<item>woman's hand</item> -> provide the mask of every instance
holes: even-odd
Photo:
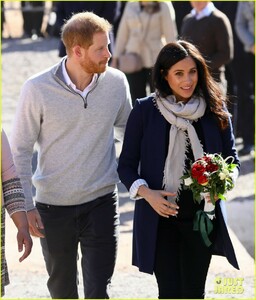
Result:
[[[24,211],[19,211],[14,213],[13,213],[11,217],[18,231],[17,234],[17,239],[18,251],[21,252],[23,251],[23,255],[19,258],[20,263],[21,262],[31,253],[33,243],[31,237],[29,233],[29,227],[26,212]]]
[[[143,185],[139,187],[138,191],[138,195],[139,195],[144,198],[159,215],[164,217],[169,218],[169,216],[175,216],[178,214],[178,210],[179,208],[177,204],[171,203],[164,198],[164,197],[169,196],[175,196],[176,194],[177,193],[173,193],[162,190],[154,190],[150,189],[144,185]]]
[[[203,196],[205,200],[205,202],[209,203],[212,202],[210,197],[210,193],[208,192],[204,193],[203,192]],[[218,199],[218,197],[216,194],[214,197],[215,203]]]
[[[26,258],[28,257],[31,252],[33,243],[31,237],[29,233],[28,227],[24,228],[19,228],[18,231],[17,235],[18,251],[21,252],[23,251],[23,255],[19,258],[20,263],[21,262]]]

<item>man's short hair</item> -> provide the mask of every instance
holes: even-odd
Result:
[[[93,38],[94,34],[100,32],[104,32],[108,33],[112,29],[112,25],[105,19],[100,17],[92,12],[82,12],[71,15],[73,16],[70,19],[66,20],[61,30],[61,39],[66,48],[67,55],[75,45],[78,45],[85,48],[89,48],[93,42]]]

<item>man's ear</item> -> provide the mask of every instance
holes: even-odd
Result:
[[[77,45],[72,48],[73,52],[73,53],[77,58],[81,58],[82,54],[82,50],[81,46]]]

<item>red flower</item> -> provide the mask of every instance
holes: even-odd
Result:
[[[202,160],[206,162],[207,164],[210,163],[211,163],[212,159],[212,158],[208,156],[204,156],[199,160]]]
[[[202,164],[198,163],[194,163],[192,166],[191,170],[191,174],[192,178],[196,179],[197,181],[199,177],[202,176],[203,176],[206,171],[205,165],[204,167]]]
[[[217,171],[219,168],[219,166],[215,164],[211,163],[206,166],[206,171],[211,173]]]
[[[197,180],[200,185],[207,185],[208,181],[208,177],[206,175],[202,175],[198,177]]]

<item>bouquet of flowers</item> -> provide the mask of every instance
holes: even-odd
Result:
[[[228,157],[225,159],[219,154],[206,154],[201,158],[197,159],[193,164],[192,162],[190,169],[181,178],[183,181],[185,188],[189,188],[192,192],[194,201],[200,203],[208,195],[209,195],[211,202],[205,201],[204,211],[198,211],[195,217],[194,224],[194,230],[200,230],[205,243],[208,247],[211,243],[208,237],[213,228],[211,221],[214,217],[215,203],[216,199],[226,200],[225,193],[234,187],[234,183],[232,179],[232,174],[234,169],[237,165],[233,163],[234,157]],[[228,160],[232,161],[228,164]]]
[[[233,163],[234,157],[228,157],[225,159],[219,154],[206,154],[201,158],[197,159],[191,166],[190,170],[183,176],[181,178],[184,182],[185,187],[189,187],[192,191],[194,200],[200,203],[202,199],[202,194],[206,193],[210,194],[211,201],[214,206],[215,204],[215,197],[222,200],[226,200],[225,193],[233,188],[234,184],[232,178],[233,169],[237,166]],[[226,162],[231,159],[231,163]]]

